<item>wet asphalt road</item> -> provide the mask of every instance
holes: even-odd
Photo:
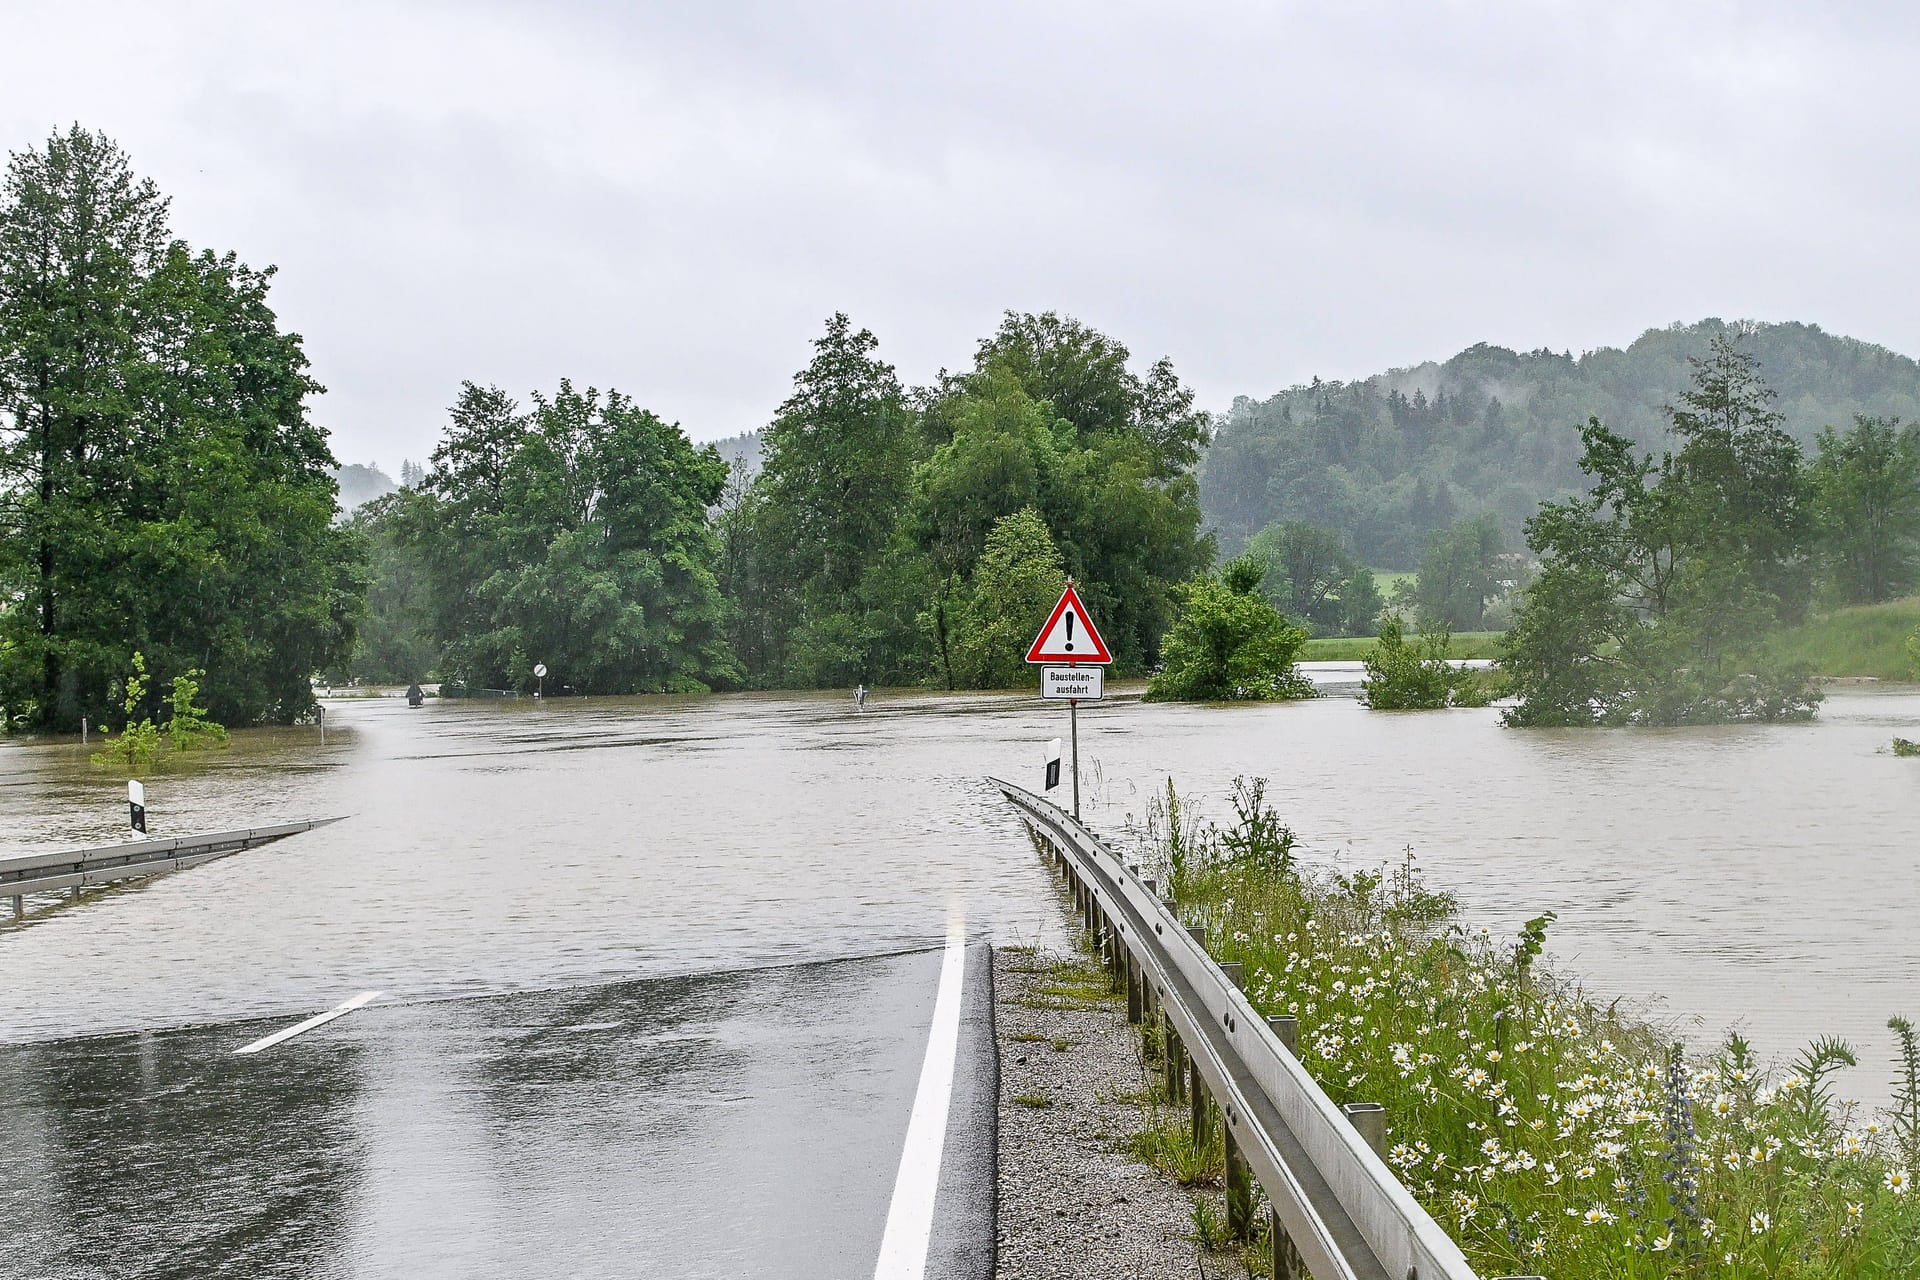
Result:
[[[68,1278],[600,1276],[728,1277],[766,1274],[821,1279],[871,1276],[926,1048],[942,955],[926,951],[797,967],[641,981],[542,993],[367,1007],[249,1057],[232,1050],[288,1024],[275,1020],[8,1047],[0,1053],[0,1213],[8,1225],[0,1274]],[[984,948],[975,947],[963,1027],[929,1275],[980,1276],[991,1262],[992,1046]]]

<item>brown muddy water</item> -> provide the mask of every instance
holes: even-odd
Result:
[[[17,1043],[312,1012],[360,990],[381,989],[389,1002],[508,993],[885,952],[937,942],[952,900],[1000,939],[1054,938],[1057,918],[1044,875],[986,774],[1034,783],[1045,738],[1065,734],[1065,711],[1032,698],[881,693],[861,715],[845,695],[439,703],[414,711],[396,699],[336,701],[325,747],[312,729],[243,735],[236,748],[147,783],[154,831],[175,832],[341,813],[348,822],[140,886],[111,890],[0,929],[0,1041]],[[1846,1035],[1863,1053],[1842,1093],[1883,1098],[1889,1013],[1920,1014],[1920,766],[1887,752],[1892,735],[1920,736],[1920,691],[1837,689],[1813,725],[1643,732],[1503,731],[1493,711],[1372,714],[1347,697],[1267,707],[1153,706],[1125,697],[1082,709],[1087,818],[1108,833],[1138,822],[1168,777],[1216,813],[1235,774],[1263,775],[1310,859],[1360,867],[1391,861],[1410,844],[1435,883],[1458,893],[1470,920],[1504,932],[1545,909],[1559,912],[1548,949],[1556,967],[1709,1037],[1738,1025],[1767,1051],[1784,1055],[1818,1033]],[[0,852],[110,840],[123,824],[122,779],[89,764],[78,745],[0,745]]]

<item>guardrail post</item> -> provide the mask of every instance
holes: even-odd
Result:
[[[1309,1280],[1303,1259],[1286,1231],[1276,1210],[1270,1209],[1269,1219],[1270,1245],[1274,1280]]]
[[[1190,1107],[1190,1125],[1194,1148],[1197,1154],[1206,1146],[1209,1132],[1209,1114],[1210,1104],[1205,1083],[1197,1064],[1189,1054],[1187,1064],[1187,1085]]]
[[[24,902],[23,895],[16,894],[12,896],[12,907],[14,918],[19,920],[24,918]]]
[[[1349,1120],[1378,1155],[1384,1158],[1386,1145],[1386,1111],[1381,1104],[1365,1102],[1343,1104],[1342,1109]]]
[[[1245,1241],[1251,1239],[1254,1204],[1252,1172],[1236,1140],[1231,1116],[1223,1127],[1225,1161],[1225,1187],[1229,1235],[1236,1240]]]
[[[1297,1058],[1298,1054],[1298,1017],[1291,1015],[1273,1015],[1266,1018],[1269,1029],[1286,1049]]]
[[[1194,942],[1205,952],[1207,946],[1207,939],[1208,931],[1206,925],[1187,925],[1187,931]]]
[[[1144,1013],[1143,978],[1138,964],[1130,952],[1125,955],[1124,963],[1127,995],[1127,1017],[1129,1025],[1138,1025],[1142,1023]]]
[[[1168,1098],[1176,1103],[1184,1099],[1185,1064],[1184,1060],[1185,1052],[1179,1033],[1170,1020],[1165,1018],[1163,1013],[1163,1041],[1165,1080],[1165,1091]]]
[[[1244,965],[1239,962],[1222,962],[1218,966],[1226,978],[1239,990],[1244,991],[1245,987],[1244,976]]]

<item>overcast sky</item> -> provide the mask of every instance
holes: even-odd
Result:
[[[1476,341],[1577,351],[1625,343],[1650,326],[1711,316],[1802,320],[1920,355],[1917,27],[1906,6],[1646,4],[1362,4],[1017,3],[351,4],[11,3],[0,17],[0,138],[18,151],[72,120],[114,135],[172,198],[176,234],[280,269],[275,303],[330,391],[314,408],[343,460],[397,464],[428,454],[462,378],[524,392],[559,380],[618,386],[704,440],[764,424],[830,312],[846,309],[912,383],[963,363],[1003,309],[1064,310],[1115,335],[1143,362],[1166,353],[1211,409],[1313,377],[1349,378],[1450,354]]]

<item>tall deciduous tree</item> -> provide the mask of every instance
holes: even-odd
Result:
[[[922,536],[944,568],[964,564],[991,522],[1031,505],[1042,515],[1123,670],[1151,666],[1172,613],[1172,588],[1212,562],[1212,542],[1202,534],[1192,462],[1205,438],[1205,421],[1166,361],[1157,362],[1144,378],[1130,370],[1124,345],[1068,317],[1008,313],[995,335],[979,344],[973,371],[946,380],[927,405],[928,436],[939,444],[918,477]]]
[[[1029,507],[997,521],[988,535],[972,577],[971,589],[953,644],[955,669],[959,682],[969,687],[1004,688],[1033,683],[1033,670],[1024,660],[1026,650],[1064,587],[1066,578],[1062,558],[1040,514]]]
[[[765,432],[762,467],[752,508],[753,540],[767,591],[758,604],[773,665],[785,682],[809,685],[871,678],[872,666],[883,660],[881,638],[853,600],[863,578],[882,564],[907,495],[914,454],[913,423],[894,369],[876,355],[877,339],[839,312],[831,317],[808,365],[795,378],[794,390]]]
[[[1360,563],[1342,534],[1298,521],[1272,525],[1253,536],[1246,553],[1260,559],[1268,571],[1263,585],[1268,597],[1290,617],[1310,625],[1318,635],[1362,634],[1371,630],[1383,603],[1372,571]]]
[[[1920,426],[1902,427],[1898,419],[1861,416],[1844,435],[1828,427],[1818,438],[1818,453],[1811,469],[1815,521],[1820,549],[1834,595],[1844,604],[1878,603],[1910,592],[1920,578]]]
[[[299,337],[282,332],[267,300],[271,271],[253,271],[231,257],[192,252],[168,233],[165,201],[110,140],[77,127],[11,159],[0,200],[0,498],[9,530],[0,564],[0,699],[44,727],[73,727],[85,713],[100,718],[133,651],[144,650],[159,672],[205,669],[205,694],[215,717],[231,722],[295,718],[312,707],[309,674],[336,661],[350,648],[361,590],[358,538],[332,527],[335,490],[325,437],[307,418],[306,400],[316,392]]]
[[[1488,602],[1499,590],[1500,557],[1506,548],[1497,520],[1488,514],[1458,522],[1429,536],[1414,588],[1414,600],[1422,623],[1447,630],[1477,630],[1483,625]]]

